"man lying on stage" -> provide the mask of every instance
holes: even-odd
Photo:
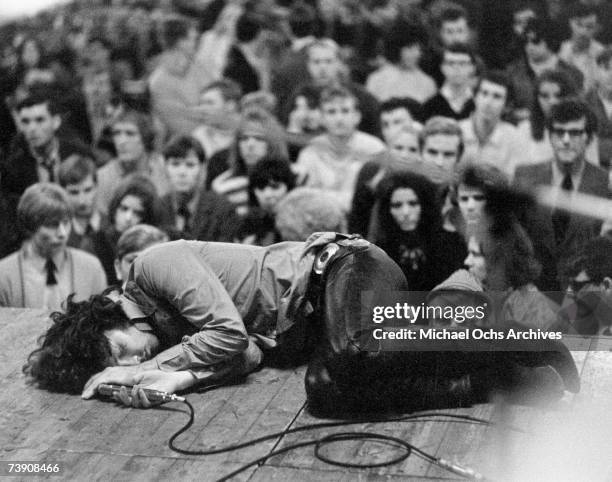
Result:
[[[82,398],[93,398],[100,383],[131,385],[137,388],[119,393],[119,401],[139,408],[151,405],[141,387],[173,393],[253,371],[262,363],[264,352],[267,358],[297,363],[309,359],[305,383],[310,409],[319,413],[418,409],[436,406],[456,406],[485,401],[492,391],[518,392],[545,390],[559,396],[565,387],[576,392],[579,378],[569,352],[560,343],[549,341],[546,353],[531,353],[524,357],[519,353],[408,351],[387,351],[377,348],[371,326],[362,322],[362,291],[381,293],[408,289],[402,271],[378,248],[365,240],[332,233],[318,233],[305,242],[285,242],[266,247],[178,240],[149,248],[134,261],[122,297],[93,296],[88,302],[67,304],[66,313],[56,313],[41,347],[31,354],[25,369],[43,389],[76,393],[82,390]]]

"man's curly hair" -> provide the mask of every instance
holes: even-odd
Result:
[[[40,347],[32,352],[23,368],[23,372],[31,377],[31,382],[46,390],[74,394],[80,393],[88,379],[94,374],[101,371],[107,366],[111,353],[109,341],[104,335],[104,331],[127,326],[129,322],[119,303],[113,301],[106,296],[108,290],[101,294],[91,296],[88,301],[74,302],[71,294],[66,301],[65,312],[55,312],[51,314],[53,324],[44,335],[39,338]]]

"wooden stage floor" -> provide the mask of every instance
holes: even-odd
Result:
[[[60,463],[62,472],[52,480],[89,481],[218,480],[246,463],[287,445],[339,431],[370,431],[401,438],[429,453],[472,468],[494,480],[525,480],[612,481],[612,343],[610,339],[583,340],[590,351],[573,351],[582,379],[582,390],[578,395],[568,394],[553,406],[541,408],[493,403],[443,412],[470,415],[499,423],[490,426],[443,421],[369,423],[291,434],[231,453],[208,456],[181,455],[166,447],[169,437],[187,422],[187,409],[183,404],[173,403],[151,410],[132,409],[97,400],[82,401],[80,397],[48,393],[26,384],[20,368],[47,324],[44,312],[31,310],[0,309],[0,328],[2,335],[0,358],[2,389],[0,393],[0,475],[7,475],[9,461]],[[178,438],[177,446],[193,450],[223,446],[310,423],[322,422],[306,412],[303,382],[304,368],[293,370],[263,370],[249,377],[245,384],[220,388],[203,394],[189,394],[188,398],[195,408],[195,422],[192,428]],[[354,481],[461,480],[459,476],[432,465],[413,454],[401,463],[374,469],[349,469],[327,464],[314,458],[312,446],[268,458],[265,464],[243,471],[235,480],[266,481]],[[327,454],[352,462],[380,462],[396,452],[394,448],[370,442],[347,442],[327,447]],[[30,480],[32,476],[21,476],[19,480]],[[512,430],[509,424],[525,432]]]

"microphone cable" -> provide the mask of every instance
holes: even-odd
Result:
[[[437,458],[404,440],[390,436],[373,432],[341,432],[293,444],[273,451],[242,466],[216,481],[224,482],[253,466],[262,464],[271,457],[303,447],[314,445],[314,457],[326,463],[343,467],[360,468],[373,468],[396,464],[406,459],[413,453],[427,461],[457,475],[474,480],[487,480],[483,475],[471,469],[441,458]],[[170,437],[167,445],[172,451],[185,455],[205,456],[235,451],[273,439],[282,438],[289,434],[318,429],[345,426],[364,423],[410,422],[444,422],[467,423],[487,426],[494,425],[490,421],[472,416],[440,412],[426,412],[402,416],[376,419],[368,418],[345,421],[315,423],[271,433],[248,441],[223,447],[205,450],[188,450],[175,446],[175,440],[193,425],[195,417],[195,411],[193,405],[186,399],[182,402],[189,408],[189,421]],[[403,449],[403,453],[383,462],[360,464],[344,462],[332,459],[322,453],[322,448],[332,443],[354,440],[376,440]],[[524,433],[529,433],[515,426],[503,425],[512,430]]]

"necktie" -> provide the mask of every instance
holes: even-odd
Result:
[[[55,182],[54,175],[55,175],[54,168],[55,164],[53,159],[49,158],[42,160],[41,165],[47,170],[49,177],[49,182]]]
[[[57,268],[55,264],[51,258],[48,258],[45,264],[45,267],[47,274],[46,286],[54,285],[58,285],[55,273],[57,270]]]
[[[553,214],[553,219],[552,217],[554,231],[557,244],[564,238],[568,226],[569,220],[569,215],[566,211],[560,210],[556,210]],[[570,172],[566,172],[564,176],[560,187],[563,191],[567,193],[571,192],[573,188],[573,184],[572,177]]]

